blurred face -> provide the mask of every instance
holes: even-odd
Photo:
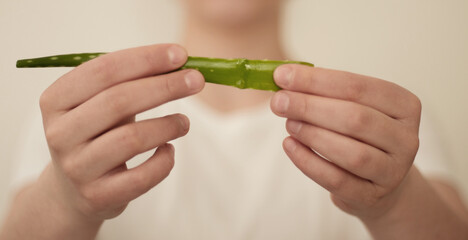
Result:
[[[196,17],[205,21],[215,22],[220,24],[229,25],[238,25],[250,22],[276,14],[281,7],[282,0],[182,0],[186,10],[189,15]]]

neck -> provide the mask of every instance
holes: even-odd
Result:
[[[270,59],[285,59],[280,42],[279,31],[279,13],[271,14],[270,19],[258,19],[255,21],[250,21],[245,24],[229,25],[228,26],[217,23],[212,24],[205,22],[201,19],[187,15],[184,34],[183,43],[190,55],[198,56],[229,58]],[[244,90],[213,84],[207,84],[205,88],[201,93],[197,95],[198,100],[220,112],[226,113],[255,106],[261,104],[265,104],[272,95],[272,93],[263,91],[253,90]]]

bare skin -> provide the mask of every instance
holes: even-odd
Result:
[[[185,70],[168,73],[182,66],[187,58],[187,53],[181,46],[166,44],[129,49],[109,54],[81,65],[59,79],[42,94],[40,102],[46,136],[52,160],[37,181],[26,188],[19,193],[0,235],[2,239],[94,239],[103,221],[118,216],[126,207],[129,202],[143,194],[163,180],[170,172],[174,163],[174,148],[166,142],[185,135],[189,129],[189,119],[183,115],[179,114],[135,122],[134,115],[167,102],[200,92],[204,86],[203,76],[196,70]],[[157,147],[155,154],[137,168],[127,169],[126,162],[134,156]]]
[[[279,7],[273,11],[267,11],[257,14],[251,13],[251,15],[262,16],[257,18],[249,15],[239,18],[238,21],[228,20],[223,21],[226,10],[223,11],[218,8],[215,13],[209,14],[202,14],[192,10],[195,6],[204,5],[209,5],[217,1],[205,0],[200,1],[194,0],[186,0],[186,18],[183,39],[183,43],[190,55],[211,57],[230,58],[271,59],[276,59],[281,60],[286,58],[281,45],[279,27],[280,22],[279,13],[280,15]],[[273,94],[271,92],[250,90],[241,90],[212,84],[208,84],[205,88],[197,97],[204,103],[220,112],[228,112],[250,107],[268,102]],[[248,21],[253,18],[257,20],[254,22]],[[237,15],[241,13],[233,13],[230,10],[231,14]],[[254,2],[260,2],[265,0],[251,1]],[[217,14],[223,16],[221,20]]]
[[[266,103],[271,99],[271,109],[277,115],[287,119],[286,128],[291,136],[283,141],[285,152],[302,172],[331,193],[331,199],[340,209],[359,218],[376,239],[468,239],[468,213],[456,190],[445,182],[424,177],[412,164],[418,148],[418,133],[421,107],[419,99],[408,91],[392,83],[371,77],[333,70],[286,64],[275,71],[275,81],[284,89],[276,94],[256,91],[243,91],[228,87],[212,85],[204,87],[203,77],[196,71],[190,70],[166,73],[181,66],[186,58],[186,51],[175,45],[157,45],[121,51],[98,58],[66,74],[45,91],[41,98],[41,108],[52,161],[37,181],[19,193],[0,234],[0,239],[52,239],[94,239],[103,220],[119,216],[129,202],[154,187],[168,175],[173,164],[174,149],[166,142],[186,134],[189,127],[188,120],[181,114],[134,123],[134,115],[172,100],[198,93],[199,100],[216,110],[225,113]],[[190,54],[204,56],[285,59],[279,39],[279,11],[281,1],[263,0],[226,0],[224,5],[219,5],[217,0],[183,0],[186,7],[186,25],[183,44]],[[156,154],[136,169],[127,170],[124,163],[134,155],[157,147]]]
[[[287,154],[298,168],[311,179],[329,191],[334,204],[342,210],[361,219],[375,239],[464,239],[468,236],[467,219],[467,212],[459,197],[450,187],[439,182],[434,184],[422,176],[413,164],[419,143],[418,134],[421,106],[417,97],[406,90],[392,83],[378,79],[346,72],[317,68],[304,67],[299,65],[280,66],[275,72],[275,81],[283,90],[275,94],[271,102],[272,111],[279,116],[287,118],[286,129],[291,136],[284,140],[283,146]]]

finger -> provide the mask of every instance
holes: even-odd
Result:
[[[204,84],[203,76],[198,71],[192,70],[184,70],[165,75],[161,75],[140,80],[120,84],[101,93],[61,117],[53,126],[60,129],[67,129],[67,131],[62,131],[60,136],[68,146],[73,146],[87,141],[101,134],[125,118],[158,106],[169,101],[177,99],[197,93],[203,88]]]
[[[288,120],[286,124],[286,128],[293,138],[317,152],[328,160],[340,167],[362,178],[367,179],[379,185],[386,185],[390,183],[393,178],[392,176],[394,165],[388,155],[380,150],[368,145],[337,133],[302,122],[293,120]]]
[[[45,110],[54,111],[67,110],[73,108],[89,99],[98,93],[110,87],[123,82],[172,71],[182,66],[185,62],[187,58],[187,54],[183,48],[177,45],[171,44],[160,44],[123,50],[101,56],[79,66],[59,79],[47,89],[41,97],[41,105]]]
[[[187,117],[181,114],[175,114],[159,118],[146,120],[131,124],[125,125],[104,134],[88,144],[82,151],[79,158],[74,161],[74,171],[83,182],[91,181],[100,177],[116,167],[123,164],[135,156],[139,154],[155,148],[167,142],[182,136],[186,135],[189,129],[189,121]]]
[[[174,165],[174,150],[172,145],[168,144],[160,147],[156,150],[155,154],[142,164],[132,169],[115,174],[109,175],[101,179],[86,190],[85,194],[89,201],[93,203],[97,209],[108,207],[110,206],[115,207],[121,206],[142,195],[165,179],[169,174]]]
[[[366,76],[345,72],[320,68],[316,68],[295,64],[281,65],[275,70],[274,77],[277,84],[284,89],[293,91],[356,102],[368,106],[394,118],[404,118],[416,116],[421,104],[418,98],[413,94],[407,90],[393,83],[386,81]]]
[[[308,148],[292,138],[288,136],[283,143],[283,146],[286,153],[295,165],[307,176],[318,184],[334,194],[350,202],[357,202],[367,201],[374,194],[376,190],[373,184],[365,180],[351,174],[338,167],[332,163],[320,157],[309,148]]]
[[[271,107],[274,113],[280,116],[309,123],[316,126],[340,133],[347,136],[357,139],[382,150],[388,153],[398,152],[402,142],[406,142],[410,134],[409,128],[405,126],[400,122],[371,108],[351,102],[294,92],[284,91],[280,91],[272,98]]]

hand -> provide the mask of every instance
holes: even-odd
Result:
[[[284,89],[275,94],[271,102],[272,111],[279,116],[287,118],[286,128],[290,136],[283,143],[284,150],[293,162],[303,173],[330,192],[333,202],[341,209],[360,218],[376,218],[384,214],[395,205],[399,197],[399,190],[411,167],[419,145],[418,135],[421,107],[419,99],[407,90],[392,83],[374,78],[350,73],[297,65],[284,65],[277,68],[274,75],[276,83]]]
[[[135,114],[156,107],[169,101],[188,96],[199,92],[204,86],[203,76],[196,70],[185,70],[173,72],[184,64],[187,58],[185,50],[179,46],[166,44],[143,47],[125,50],[101,56],[78,67],[59,79],[42,94],[40,102],[46,136],[51,155],[52,161],[39,180],[45,184],[35,184],[52,192],[55,196],[50,196],[54,203],[65,207],[70,215],[82,216],[86,219],[102,220],[117,216],[123,211],[129,202],[143,194],[163,180],[169,173],[173,166],[174,148],[166,142],[187,134],[189,127],[189,120],[184,115],[178,114],[136,122],[134,118]],[[127,169],[126,162],[134,156],[157,147],[155,154],[142,164],[132,169]]]

